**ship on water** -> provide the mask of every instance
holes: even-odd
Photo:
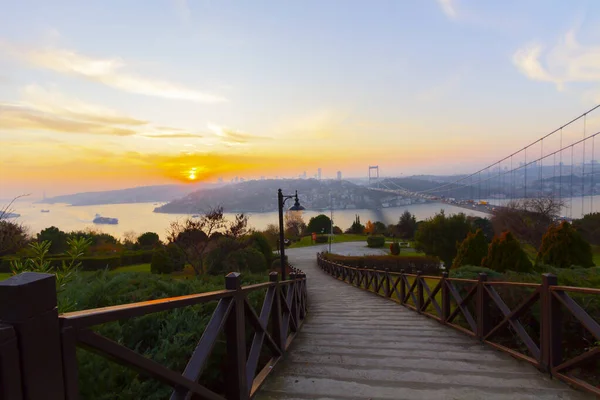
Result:
[[[117,218],[103,217],[98,214],[97,213],[94,219],[93,218],[93,223],[98,224],[109,224],[114,225],[118,224],[118,220]]]

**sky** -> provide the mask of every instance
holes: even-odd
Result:
[[[367,175],[368,165],[379,165],[382,176],[434,173],[465,173],[487,165],[600,103],[600,1],[509,0],[505,1],[456,0],[292,1],[114,0],[92,1],[0,0],[0,199],[24,193],[55,195],[76,192],[168,183],[225,180],[238,176],[247,178],[292,176],[322,168],[324,177]],[[600,115],[588,120],[589,129],[600,128]]]

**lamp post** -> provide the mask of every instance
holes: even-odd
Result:
[[[282,190],[278,188],[278,200],[279,222],[279,232],[280,254],[281,280],[285,280],[286,274],[285,251],[283,220],[283,208],[287,200],[291,198],[295,198],[295,202],[293,206],[288,209],[291,211],[301,211],[305,209],[299,202],[297,191],[296,190],[295,195],[283,195]]]

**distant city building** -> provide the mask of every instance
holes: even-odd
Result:
[[[337,171],[337,180],[340,181],[342,180],[342,173],[341,171]]]
[[[317,175],[317,179],[320,180],[321,180],[322,175],[322,171],[321,168],[318,168]]]

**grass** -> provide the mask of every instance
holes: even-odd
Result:
[[[145,272],[150,273],[150,263],[146,263],[144,264],[139,264],[122,267],[117,268],[112,271],[111,272],[111,273],[132,272]]]
[[[593,260],[596,266],[600,266],[600,246],[592,246],[593,256]]]
[[[0,273],[0,281],[7,279],[11,276],[13,275],[10,273]]]
[[[354,234],[340,234],[338,235],[334,235],[333,243],[353,242],[360,241],[364,241],[366,246],[366,235]],[[326,244],[328,243],[313,243],[311,236],[303,236],[301,240],[292,244],[289,248],[295,248],[306,247],[318,244]]]

